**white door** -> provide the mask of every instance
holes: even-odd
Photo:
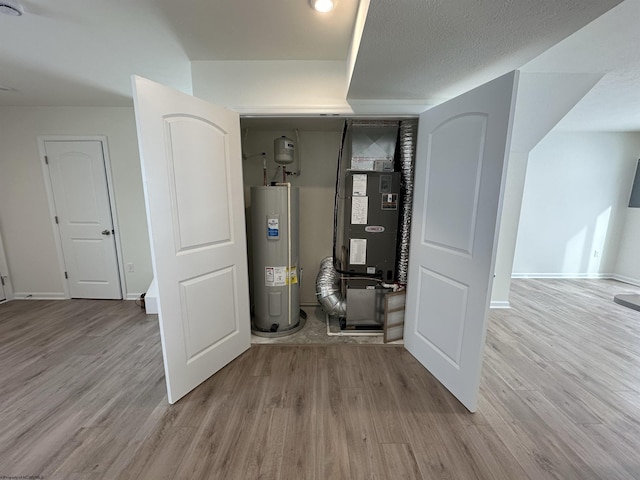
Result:
[[[2,243],[2,239],[0,237],[0,302],[6,301],[7,297],[5,286],[5,282],[8,277],[6,269],[4,268],[4,264],[6,264],[4,257],[3,247]]]
[[[158,307],[167,387],[169,402],[173,403],[250,347],[250,321],[239,116],[230,111],[139,77],[133,77],[134,100],[154,273],[158,288]]]
[[[0,235],[0,302],[6,301],[7,297],[7,291],[6,284],[8,280],[8,271],[6,259],[4,252],[2,237]]]
[[[45,140],[44,146],[50,179],[69,290],[71,298],[114,299],[122,298],[117,256],[102,142],[98,140],[76,141],[61,141]]]
[[[406,348],[472,412],[476,409],[492,281],[506,157],[509,147],[518,72],[512,72],[423,113],[420,118],[415,173],[415,190],[404,338]]]

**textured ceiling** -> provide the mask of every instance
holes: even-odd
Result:
[[[431,105],[450,98],[523,65],[617,4],[621,0],[504,0],[500,1],[442,0],[376,0],[371,3],[348,94],[348,99],[420,99]]]

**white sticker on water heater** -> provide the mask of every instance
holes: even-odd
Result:
[[[350,239],[350,244],[349,261],[350,265],[366,265],[366,259],[367,239],[355,239]]]
[[[284,286],[286,285],[287,275],[287,269],[288,268],[280,266],[282,267],[275,267],[274,270],[275,275],[274,276],[274,286]]]
[[[285,286],[290,284],[293,285],[298,283],[297,268],[295,265],[288,268],[285,266],[265,266],[265,286],[270,287],[276,287]]]
[[[267,219],[267,238],[271,240],[275,240],[279,239],[279,215],[270,215]]]
[[[275,277],[274,267],[270,267],[268,266],[266,267],[265,268],[265,286],[273,286]]]

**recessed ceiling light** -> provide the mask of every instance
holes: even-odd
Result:
[[[335,4],[334,0],[309,0],[309,4],[310,4],[312,8],[319,12],[328,12],[334,9]]]
[[[0,13],[11,16],[21,16],[24,11],[22,5],[18,1],[12,0],[0,0]]]

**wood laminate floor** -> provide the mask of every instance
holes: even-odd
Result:
[[[471,415],[401,347],[361,345],[255,346],[172,407],[167,405],[156,317],[144,315],[134,302],[98,301],[16,301],[0,305],[0,478],[26,476],[48,479],[356,479],[640,479],[640,313],[612,302],[614,293],[637,293],[638,289],[607,280],[518,280],[513,282],[512,309],[492,311],[484,363],[479,412]]]

